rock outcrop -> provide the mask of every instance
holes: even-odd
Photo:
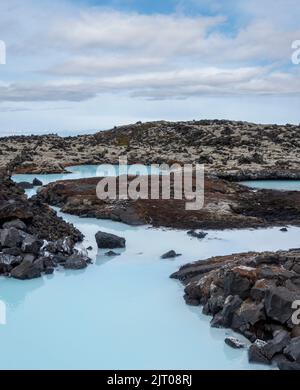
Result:
[[[96,188],[101,178],[97,178],[59,181],[40,188],[37,198],[48,204],[61,207],[63,212],[84,217],[90,217],[120,221],[132,225],[150,224],[156,227],[162,226],[183,229],[217,229],[262,227],[291,224],[300,225],[300,192],[294,191],[285,191],[263,190],[253,191],[247,187],[232,183],[213,177],[205,177],[205,188],[204,207],[199,210],[186,210],[186,200],[184,196],[182,200],[174,199],[174,187],[171,179],[171,199],[141,199],[133,200],[115,199],[100,200],[96,197]],[[197,233],[191,230],[189,234],[194,237],[204,238],[207,233],[201,232]],[[128,176],[128,187],[134,178],[133,176]],[[118,196],[119,181],[118,177],[116,185]],[[151,188],[151,182],[149,178],[149,192]],[[161,183],[162,178],[157,177]]]
[[[0,229],[0,275],[9,276],[14,278],[23,280],[36,278],[42,276],[42,274],[51,274],[57,266],[62,266],[67,269],[81,269],[86,267],[91,260],[85,255],[79,252],[75,247],[74,241],[69,237],[52,242],[41,240],[25,231],[12,227],[8,229]]]
[[[104,232],[99,231],[95,236],[98,248],[106,249],[125,248],[126,242],[125,238],[112,234]]]
[[[9,276],[19,279],[30,279],[39,277],[45,274],[51,274],[57,266],[61,265],[67,268],[77,269],[82,268],[90,262],[88,256],[79,253],[74,244],[83,239],[82,234],[73,226],[67,223],[57,216],[55,212],[48,206],[35,199],[28,199],[21,188],[12,181],[6,171],[0,171],[0,275]]]
[[[179,280],[185,285],[185,293],[184,297],[187,304],[197,306],[203,305],[203,313],[214,316],[210,324],[215,327],[224,327],[231,328],[245,336],[253,343],[249,350],[249,361],[258,363],[269,364],[275,361],[280,369],[298,369],[300,361],[300,330],[298,320],[295,316],[295,305],[300,299],[300,248],[288,251],[257,253],[252,252],[218,257],[185,265],[170,277]]]
[[[75,241],[81,241],[83,237],[82,233],[66,222],[55,213],[50,207],[33,197],[33,198],[28,199],[23,191],[18,185],[13,182],[5,170],[0,171],[0,227],[13,227],[23,229],[25,227],[21,225],[26,223],[26,228],[28,233],[38,236],[41,239],[45,239],[50,241],[60,239],[58,238],[69,236]]]
[[[177,253],[173,250],[171,250],[165,253],[160,257],[163,259],[168,259],[175,258],[180,256],[182,255]]]

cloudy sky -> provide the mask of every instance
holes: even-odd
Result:
[[[7,64],[0,66],[0,133],[5,134],[86,132],[138,121],[166,119],[177,120],[208,118],[224,118],[269,123],[300,123],[300,66],[292,63],[292,42],[300,39],[300,0],[89,0],[12,0],[0,2],[0,38],[7,46]]]

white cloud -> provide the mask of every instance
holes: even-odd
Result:
[[[233,36],[219,30],[226,19],[224,15],[191,17],[178,14],[166,15],[144,15],[97,8],[78,10],[56,3],[56,12],[47,19],[40,6],[31,0],[32,8],[25,9],[21,2],[14,0],[16,14],[10,17],[19,22],[24,35],[19,42],[14,42],[13,48],[24,46],[21,55],[31,64],[32,70],[26,74],[26,80],[12,82],[5,88],[1,88],[0,101],[56,100],[83,101],[104,92],[117,91],[127,92],[133,96],[144,96],[148,98],[180,98],[202,94],[274,93],[299,93],[296,77],[288,71],[283,75],[286,85],[274,77],[274,68],[279,70],[277,62],[290,63],[290,42],[300,35],[300,30],[282,31],[281,26],[275,26],[271,20],[262,21],[261,15],[242,28]],[[38,15],[43,23],[36,21],[31,31],[26,22]],[[265,68],[257,71],[257,66],[264,62]],[[54,75],[59,85],[49,81]],[[75,83],[72,79],[75,75],[80,80]],[[39,70],[39,80],[35,82]],[[22,19],[20,12],[25,12]],[[28,53],[24,53],[27,45]],[[50,9],[55,9],[52,3]]]
[[[46,71],[45,73],[52,74],[58,76],[99,76],[99,74],[103,75],[131,73],[133,72],[138,73],[156,69],[156,68],[161,69],[166,65],[166,61],[160,57],[147,57],[111,55],[106,55],[99,56],[76,56],[62,63],[58,66],[54,66]]]
[[[200,41],[205,39],[207,32],[212,28],[217,26],[224,21],[224,17],[219,16],[213,17],[188,17],[176,15],[144,15],[136,13],[130,13],[118,12],[111,10],[94,10],[83,12],[75,18],[67,18],[56,22],[49,32],[52,40],[63,47],[67,45],[68,48],[83,50],[93,48],[112,51],[115,50],[141,50],[154,54],[166,49],[168,54],[175,54],[179,52],[192,52],[197,46]]]
[[[266,95],[279,96],[300,96],[300,68],[291,64],[291,42],[300,38],[300,4],[298,0],[277,0],[276,5],[271,0],[227,1],[215,0],[207,1],[216,16],[188,16],[180,12],[168,15],[151,14],[147,15],[75,4],[67,0],[40,1],[36,0],[0,2],[0,36],[7,44],[7,65],[0,68],[0,103],[45,102],[85,102],[102,96],[115,95],[116,103],[121,96],[131,97],[133,104],[143,99],[158,100],[193,99],[197,97],[242,97]],[[182,3],[204,4],[205,1],[190,0]],[[233,14],[236,19],[233,27],[231,18]],[[10,112],[6,105],[5,111]]]
[[[215,65],[217,60],[220,63],[238,61],[271,61],[278,60],[289,62],[290,44],[300,33],[300,27],[286,30],[270,19],[256,18],[241,28],[233,36],[218,30],[226,20],[225,16],[205,17],[191,17],[174,15],[142,15],[134,13],[124,13],[113,11],[97,11],[92,10],[83,13],[74,18],[69,18],[57,21],[49,33],[52,42],[62,49],[70,52],[71,56],[77,51],[86,55],[81,57],[81,65],[85,63],[88,68],[88,60],[94,61],[97,52],[99,62],[103,55],[110,55],[113,61],[117,51],[121,63],[122,57],[146,61],[153,56],[163,62],[168,59],[171,66],[173,61],[177,62],[184,61],[188,62],[199,61]],[[72,58],[69,64],[72,71]],[[80,68],[84,73],[84,65]]]
[[[127,93],[134,97],[143,97],[149,99],[173,99],[179,98],[183,99],[192,96],[215,95],[215,96],[254,95],[268,94],[273,95],[289,95],[300,94],[300,72],[294,75],[277,72],[268,73],[268,69],[261,67],[237,68],[233,69],[212,68],[186,69],[178,71],[169,71],[106,77],[101,78],[83,79],[52,80],[47,82],[7,84],[0,86],[0,101],[11,101],[15,102],[28,101],[82,101],[93,98],[102,93]]]

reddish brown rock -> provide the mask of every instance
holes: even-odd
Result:
[[[64,212],[85,217],[92,217],[120,221],[131,225],[148,224],[155,226],[160,226],[189,229],[214,229],[237,228],[263,227],[281,224],[291,224],[300,225],[300,192],[267,191],[263,190],[254,192],[245,187],[212,177],[205,177],[205,198],[204,207],[199,210],[186,210],[186,199],[177,200],[172,195],[175,189],[171,188],[171,200],[162,200],[142,199],[134,200],[99,200],[96,195],[96,188],[101,178],[96,178],[58,181],[41,188],[38,194],[39,199],[49,204],[61,207]],[[129,183],[135,178],[131,176],[128,180]],[[117,190],[119,187],[119,182],[117,178]]]

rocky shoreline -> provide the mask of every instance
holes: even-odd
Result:
[[[142,163],[148,165],[152,163],[177,163],[205,164],[207,172],[229,180],[266,179],[299,179],[300,133],[299,126],[291,125],[278,125],[270,124],[266,125],[244,122],[237,122],[225,120],[202,120],[198,121],[176,122],[163,121],[140,123],[117,127],[113,129],[92,134],[73,137],[63,137],[53,134],[41,136],[16,136],[0,138],[0,167],[6,166],[8,162],[17,161],[15,173],[62,173],[67,172],[67,168],[73,165],[111,163],[116,164],[120,156],[127,156],[129,163]]]
[[[242,334],[253,343],[249,349],[249,361],[266,364],[276,363],[280,369],[289,370],[300,370],[300,316],[295,312],[300,305],[293,306],[295,302],[300,300],[300,249],[286,251],[257,253],[244,253],[215,257],[184,265],[170,277],[179,280],[185,285],[184,298],[188,305],[203,306],[203,314],[214,316],[210,326],[230,328]]]
[[[67,269],[76,269],[85,268],[91,261],[85,251],[80,251],[75,248],[76,243],[83,241],[83,234],[73,226],[67,223],[54,212],[50,207],[36,199],[28,199],[21,188],[13,182],[6,170],[0,171],[0,275],[13,277],[19,279],[31,279],[39,277],[45,274],[52,274],[57,266],[62,266]]]
[[[214,229],[243,228],[256,228],[274,226],[295,225],[300,226],[300,192],[295,191],[253,190],[246,187],[210,176],[205,178],[205,201],[203,209],[190,211],[185,209],[185,199],[180,200],[172,198],[173,190],[172,186],[170,200],[153,200],[149,199],[127,200],[99,200],[96,195],[96,186],[102,178],[96,178],[73,180],[63,180],[52,183],[39,189],[37,198],[41,201],[61,208],[63,212],[83,217],[89,217],[119,221],[132,225],[150,224],[155,227],[166,227],[182,229]],[[135,178],[128,177],[128,183]],[[151,185],[149,180],[149,189]]]

